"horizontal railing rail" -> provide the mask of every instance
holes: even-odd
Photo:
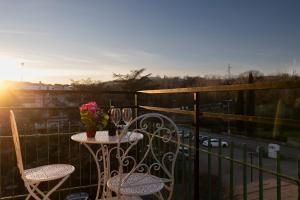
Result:
[[[0,111],[3,110],[25,110],[23,111],[30,110],[78,110],[79,108],[78,106],[66,107],[61,107],[55,106],[57,107],[51,106],[52,107],[45,106],[43,107],[0,107]],[[121,108],[119,109],[126,108],[137,108],[137,106],[131,105],[126,105],[124,106],[113,106],[116,108]],[[101,106],[101,109],[109,109],[112,107],[110,106]]]
[[[2,91],[8,91],[11,93],[22,93],[41,94],[91,94],[95,95],[110,94],[118,94],[116,95],[123,94],[134,94],[137,93],[133,91],[119,90],[114,90],[116,91],[110,90],[101,90],[77,89],[65,89],[67,90],[51,89],[46,90],[38,89],[7,89],[5,90],[3,88],[0,92]]]
[[[218,92],[225,92],[234,91],[255,90],[259,90],[280,89],[287,89],[300,88],[300,80],[295,80],[297,81],[293,81],[271,82],[254,83],[244,84],[222,85],[208,86],[198,87],[182,88],[166,89],[144,90],[138,91],[138,93],[149,94],[165,94],[186,93],[191,93]]]
[[[291,119],[275,118],[268,117],[252,116],[247,115],[227,114],[223,113],[205,112],[199,112],[200,117],[207,118],[211,118],[224,120],[229,121],[227,120],[234,121],[241,121],[258,123],[269,124],[274,124],[275,121],[277,125],[283,125],[287,126],[300,127],[300,120]],[[186,110],[182,110],[170,108],[166,108],[150,106],[142,106],[142,105],[138,107],[148,110],[171,113],[175,114],[179,114],[195,116],[195,112],[193,111]]]

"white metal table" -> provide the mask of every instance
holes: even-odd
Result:
[[[101,199],[108,199],[112,197],[106,183],[113,173],[117,173],[117,171],[112,171],[111,173],[111,169],[110,162],[111,156],[110,156],[113,151],[117,151],[117,146],[111,147],[109,145],[117,145],[119,140],[118,136],[109,136],[107,131],[97,131],[95,137],[96,138],[90,138],[86,137],[86,133],[84,132],[72,135],[71,139],[84,145],[88,150],[92,156],[96,164],[98,177],[98,184],[96,196],[96,200]],[[121,140],[121,143],[126,143],[135,141],[143,139],[143,135],[139,133],[131,132],[125,135]],[[94,152],[90,145],[94,145],[92,144],[97,144],[101,146]],[[101,161],[103,165],[103,171],[102,173],[100,165]],[[100,192],[102,186],[102,193],[100,198]]]

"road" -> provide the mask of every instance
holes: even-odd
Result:
[[[203,132],[203,131],[199,133],[202,135],[210,135],[211,137],[220,138],[226,141],[233,141],[235,145],[234,152],[234,158],[242,161],[243,157],[242,145],[245,144],[247,145],[247,163],[251,163],[250,153],[253,152],[252,164],[258,166],[258,158],[256,152],[257,146],[262,146],[266,153],[268,144],[274,142],[270,141],[252,138],[248,138],[239,136],[234,136],[228,137],[228,135],[222,134]],[[297,165],[297,159],[300,154],[300,149],[280,144],[280,153],[283,157],[281,161],[281,174],[282,174],[296,178],[298,176]],[[242,165],[236,164],[234,166],[234,179],[235,185],[240,185],[243,181],[243,169]],[[272,158],[265,156],[263,159],[263,168],[274,171],[276,170],[276,160]],[[229,182],[229,176],[230,168],[229,161],[222,159],[222,170],[223,178],[224,182]],[[200,151],[200,169],[203,173],[207,171],[207,154]],[[250,166],[247,170],[247,182],[250,183],[251,181],[251,176],[253,182],[258,181],[258,170],[253,169],[251,174],[251,170]],[[218,161],[216,157],[212,155],[212,173],[217,174],[218,165]],[[265,180],[276,177],[267,173],[263,173],[264,179]],[[229,148],[222,148],[222,154],[229,156]],[[217,153],[218,149],[213,147],[213,152]],[[185,128],[184,132],[191,132],[191,130],[186,130]],[[201,145],[202,149],[206,150],[207,148]]]

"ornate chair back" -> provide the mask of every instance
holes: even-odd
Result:
[[[171,119],[164,115],[156,113],[149,113],[140,116],[131,121],[123,130],[119,138],[117,153],[117,157],[119,161],[119,173],[122,178],[124,173],[125,177],[120,183],[119,188],[121,188],[123,184],[126,184],[126,180],[134,173],[143,173],[157,177],[158,177],[157,181],[162,182],[164,186],[159,195],[160,198],[169,199],[171,200],[174,186],[174,176],[175,162],[178,154],[180,142],[180,138],[178,134],[178,129],[175,123]],[[126,144],[122,144],[121,140],[126,134],[126,137],[130,137],[134,135],[134,133],[139,133],[143,135],[143,139],[139,140],[134,140]]]
[[[10,111],[10,120],[11,124],[12,134],[15,150],[17,162],[17,165],[19,169],[22,179],[25,180],[24,169],[22,158],[21,149],[19,138],[19,136],[16,122],[14,113],[11,109]]]

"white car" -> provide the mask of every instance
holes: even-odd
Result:
[[[210,141],[210,146],[213,147],[219,147],[219,139],[213,138],[211,138]],[[221,147],[227,147],[229,146],[228,142],[224,141],[221,141]],[[203,141],[202,145],[208,147],[208,140],[204,140],[206,141]]]

